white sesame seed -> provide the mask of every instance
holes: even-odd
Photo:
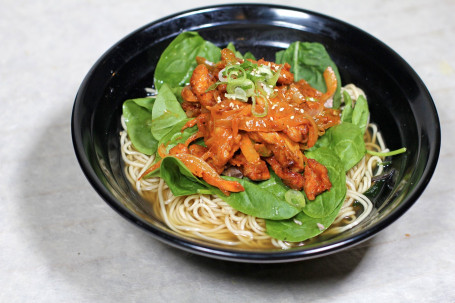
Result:
[[[273,117],[270,117],[270,120],[273,121]]]
[[[291,116],[290,119],[294,119],[294,116]]]
[[[303,113],[304,113],[304,109],[300,109],[300,112]]]
[[[284,111],[284,108],[280,108],[279,110],[280,112]]]

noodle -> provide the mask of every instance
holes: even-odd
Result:
[[[218,197],[213,195],[197,194],[181,197],[174,197],[165,182],[158,177],[147,178],[139,178],[155,160],[154,156],[147,156],[135,150],[127,135],[125,122],[122,116],[122,125],[124,129],[120,134],[121,152],[125,165],[125,173],[128,179],[134,186],[139,193],[153,204],[153,211],[170,229],[182,235],[200,239],[214,243],[234,247],[261,248],[269,248],[274,247],[284,249],[304,245],[309,240],[299,243],[290,243],[272,238],[266,233],[265,220],[244,214],[234,209],[228,204]],[[347,230],[357,225],[370,215],[373,209],[373,203],[363,194],[372,184],[371,178],[382,173],[383,165],[377,165],[383,161],[380,157],[366,154],[361,161],[347,172],[346,177],[347,194],[338,215],[333,223],[322,235],[334,235]],[[383,139],[375,124],[370,123],[365,134],[366,148],[375,151],[389,151],[385,147]],[[363,91],[351,84],[350,84],[342,88],[355,100],[359,95],[364,95]]]

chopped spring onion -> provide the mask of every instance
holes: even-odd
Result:
[[[207,91],[213,90],[220,84],[227,84],[225,98],[234,99],[246,102],[251,97],[252,102],[252,112],[254,116],[263,117],[267,115],[268,109],[269,97],[273,95],[273,87],[275,86],[280,74],[281,68],[274,72],[268,65],[259,65],[246,60],[240,64],[232,64],[227,66],[218,73],[218,79],[220,80],[210,87]],[[256,98],[261,97],[264,101],[264,112],[256,112]]]
[[[231,94],[227,93],[226,92],[225,96],[230,99],[235,99],[240,100],[245,102],[249,100],[248,99],[247,92],[243,89],[240,87],[235,87],[234,91],[235,92]]]
[[[259,117],[263,117],[267,115],[268,111],[268,100],[267,98],[263,98],[264,100],[264,111],[261,113],[257,112],[256,109],[256,96],[253,96],[251,97],[252,101],[252,106],[251,111],[254,116]]]
[[[292,190],[288,190],[285,194],[285,200],[290,204],[296,207],[301,208],[305,207],[306,204],[305,197],[300,191],[294,190],[290,189]]]
[[[405,153],[407,149],[404,147],[393,151],[387,152],[376,152],[368,150],[367,151],[368,154],[375,156],[383,157],[392,156],[403,153]]]

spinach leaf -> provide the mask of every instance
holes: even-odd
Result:
[[[167,84],[164,84],[158,94],[155,101],[152,113],[152,122],[151,129],[152,133],[156,140],[160,140],[178,123],[187,118],[185,113],[176,98]]]
[[[345,105],[341,115],[341,121],[343,122],[347,122],[352,123],[352,118],[354,107],[353,101],[348,92],[344,91],[343,93],[343,97]]]
[[[159,147],[163,143],[166,147],[166,152],[168,152],[179,143],[184,143],[191,135],[195,134],[198,130],[198,129],[197,125],[193,126],[194,127],[187,128],[182,132],[181,130],[184,125],[189,121],[192,119],[186,119],[181,121],[174,125],[166,135],[162,137],[158,144]]]
[[[152,115],[155,99],[151,98],[142,98],[138,99],[130,99],[125,101],[122,108],[123,114],[127,128],[128,135],[134,147],[140,152],[149,155],[153,154],[157,151],[158,142],[151,133],[152,121]]]
[[[203,180],[196,177],[191,173],[181,161],[176,158],[171,156],[166,156],[162,161],[160,167],[160,177],[163,178],[170,189],[175,196],[188,195],[198,193],[216,194],[235,209],[244,213],[261,218],[277,220],[290,218],[296,215],[300,210],[284,201],[284,194],[288,189],[274,173],[269,180],[256,183],[245,178],[241,179],[230,177],[222,177],[227,180],[240,182],[245,189],[245,191],[237,193],[232,193],[226,197],[219,189],[208,184]]]
[[[349,122],[356,125],[361,129],[362,133],[365,133],[366,128],[368,124],[369,116],[369,110],[367,101],[363,95],[360,95],[356,101],[354,102],[346,91],[342,93],[345,103],[345,107],[343,110],[341,117],[341,121],[345,122]]]
[[[234,51],[235,56],[240,59],[244,59],[242,54],[238,51],[236,49],[233,43],[231,42],[225,47],[228,49],[232,51],[233,53]]]
[[[337,67],[330,57],[325,48],[322,44],[314,42],[300,42],[298,41],[291,44],[287,49],[276,53],[276,63],[282,64],[286,62],[291,65],[291,70],[294,74],[295,80],[305,79],[313,87],[322,92],[326,92],[327,88],[323,77],[323,73],[328,66],[332,67],[337,79],[338,84],[333,99],[333,108],[339,108],[341,101],[341,95],[340,91],[341,87],[341,79]]]
[[[181,196],[195,194],[201,192],[206,192],[208,188],[207,184],[193,175],[189,169],[178,159],[172,156],[168,156],[163,158],[160,166],[160,176],[166,183],[174,196]]]
[[[184,102],[183,98],[181,94],[183,89],[183,87],[172,87],[170,88],[173,93],[177,99],[180,104],[182,104]]]
[[[255,56],[250,52],[249,51],[247,52],[243,55],[238,51],[236,49],[233,43],[231,41],[227,46],[226,48],[231,49],[229,50],[233,51],[237,58],[242,59],[249,59],[256,60]]]
[[[162,54],[155,69],[154,80],[155,87],[159,92],[164,82],[166,83],[171,87],[183,86],[189,83],[192,73],[197,65],[195,60],[196,56],[201,56],[212,62],[218,62],[220,59],[220,48],[210,42],[206,41],[196,32],[187,31],[180,34],[172,41]]]
[[[338,205],[344,201],[347,189],[346,188],[346,175],[339,157],[329,148],[323,147],[313,151],[309,151],[305,154],[309,159],[314,159],[325,166],[328,171],[329,178],[332,184],[332,186],[330,190],[324,192],[311,201],[307,199],[306,201],[306,205],[303,209],[303,211],[307,216],[315,218],[322,218],[331,214]]]
[[[251,181],[246,178],[240,179],[232,177],[223,177],[224,179],[239,182],[245,189],[245,191],[236,193],[232,193],[228,196],[223,195],[220,191],[214,188],[215,193],[232,207],[237,210],[246,214],[260,218],[275,220],[278,220],[290,218],[296,215],[300,210],[285,201],[284,195],[288,189],[275,174],[271,174],[271,178],[268,180],[260,182],[255,182]]]
[[[362,159],[366,152],[365,144],[363,138],[363,134],[360,129],[360,128],[355,125],[350,123],[345,122],[329,129],[329,133],[331,141],[331,148],[340,159],[345,171],[347,171],[355,165]]]
[[[352,123],[356,125],[361,129],[362,133],[363,134],[364,134],[368,124],[369,117],[369,113],[368,104],[364,96],[360,95],[362,96],[359,96],[355,104],[355,106],[352,115]]]
[[[294,242],[300,242],[316,236],[321,233],[331,225],[337,216],[343,203],[339,203],[332,213],[322,218],[314,218],[307,215],[303,212],[301,212],[291,219],[274,221],[275,220],[266,220],[266,233],[270,235],[270,236],[279,240]],[[295,222],[301,222],[301,225]]]
[[[339,157],[345,171],[347,171],[360,161],[362,159],[366,152],[365,144],[363,138],[363,133],[359,127],[349,122],[345,122],[332,127],[326,131],[326,132],[316,143],[309,151],[314,151],[322,147],[328,147]]]

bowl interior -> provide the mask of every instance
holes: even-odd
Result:
[[[115,45],[96,63],[83,82],[74,104],[72,127],[74,145],[80,163],[87,177],[94,187],[107,202],[122,215],[171,245],[201,254],[224,259],[268,262],[302,259],[327,254],[365,240],[395,220],[414,203],[429,181],[434,170],[439,152],[440,138],[439,123],[435,107],[427,90],[415,72],[393,51],[375,38],[356,28],[334,19],[311,12],[276,6],[233,5],[205,8],[172,16],[150,24],[136,31]],[[196,30],[204,38],[222,47],[232,41],[241,52],[250,51],[257,57],[273,61],[275,52],[286,47],[294,41],[315,41],[324,45],[339,69],[343,84],[353,83],[366,91],[372,119],[378,126],[389,149],[407,147],[406,154],[394,157],[391,166],[398,171],[394,185],[383,191],[374,201],[377,210],[375,215],[349,231],[325,241],[289,251],[256,251],[222,247],[196,240],[187,239],[175,234],[155,218],[149,204],[137,194],[124,175],[120,149],[119,133],[121,129],[120,119],[123,100],[146,96],[144,88],[153,86],[154,68],[164,48],[183,30]]]

